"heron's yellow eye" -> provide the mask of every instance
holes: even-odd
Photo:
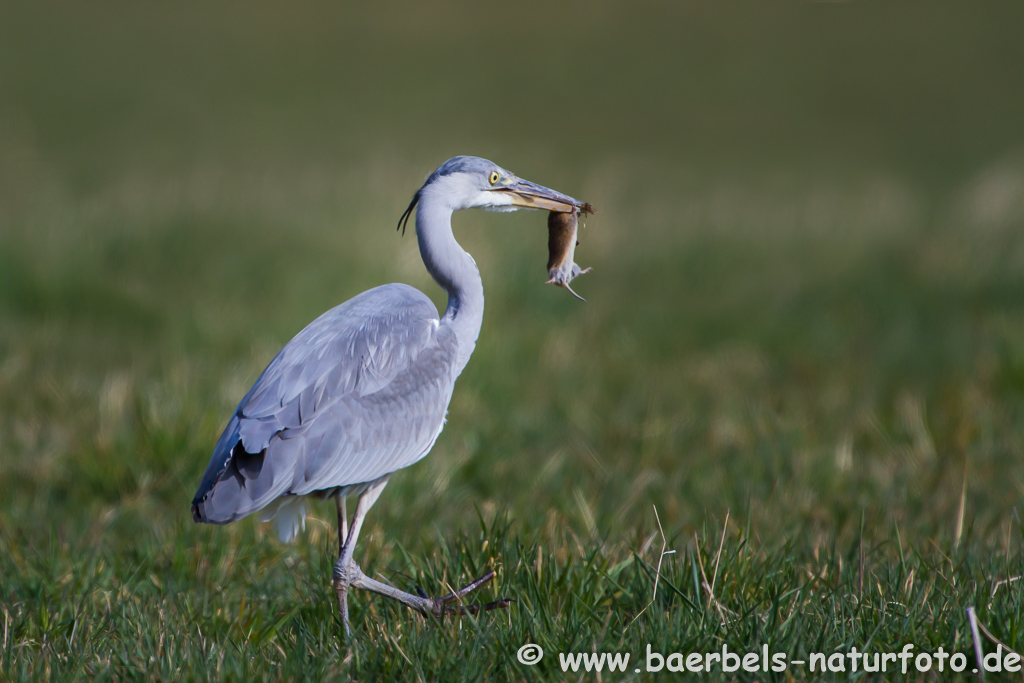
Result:
[[[492,185],[498,182],[499,178],[499,173],[496,171],[492,171],[491,175],[490,173],[489,181]]]

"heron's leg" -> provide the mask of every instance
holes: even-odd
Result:
[[[422,614],[440,617],[446,614],[475,614],[479,612],[508,607],[513,600],[503,599],[482,605],[457,605],[465,595],[492,580],[495,574],[492,570],[456,592],[434,599],[413,595],[366,576],[353,560],[353,553],[364,518],[379,496],[387,482],[387,478],[383,478],[370,486],[359,498],[350,529],[347,534],[341,534],[344,523],[344,502],[337,503],[339,514],[339,539],[344,536],[338,559],[333,571],[335,591],[338,597],[338,603],[347,638],[351,634],[347,605],[347,593],[350,586],[358,587],[399,601]]]
[[[348,524],[346,504],[346,497],[339,494],[335,498],[338,516],[339,557],[340,558],[348,532]]]
[[[345,497],[339,493],[335,498],[338,517],[339,561],[340,563],[348,532],[348,523]],[[347,600],[348,584],[340,581],[335,577],[334,583],[338,604],[339,612],[341,616],[347,636],[350,630]]]
[[[347,594],[348,588],[353,582],[353,575],[349,568],[355,566],[352,560],[355,547],[364,518],[381,493],[389,478],[385,477],[370,485],[359,497],[350,529],[344,534],[345,538],[340,548],[338,560],[333,571],[333,581],[346,636],[350,636],[350,626],[347,605]],[[339,503],[338,507],[340,518],[344,520],[344,503]],[[341,537],[344,525],[343,521],[339,521],[339,538]]]

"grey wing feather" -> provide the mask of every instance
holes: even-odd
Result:
[[[369,482],[416,462],[429,451],[442,428],[455,377],[457,342],[450,329],[440,326],[436,310],[426,295],[406,285],[386,285],[365,292],[319,317],[281,350],[240,403],[220,439],[192,505],[195,521],[225,523],[259,510],[283,495],[297,495]]]

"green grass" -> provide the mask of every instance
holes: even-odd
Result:
[[[3,6],[0,13],[0,680],[186,679],[529,680],[599,679],[595,673],[562,674],[558,652],[630,652],[630,667],[600,680],[646,679],[644,652],[770,651],[805,660],[813,652],[953,650],[974,657],[967,608],[1008,647],[1024,649],[1024,535],[1019,514],[1024,484],[1024,102],[1020,6],[709,5],[556,7],[399,3],[346,14],[306,4],[179,8]],[[481,266],[488,301],[480,344],[456,388],[444,434],[427,460],[395,476],[368,518],[356,557],[367,574],[439,595],[493,567],[498,578],[475,599],[516,598],[510,611],[432,623],[365,593],[351,596],[355,640],[345,645],[328,581],[336,551],[332,505],[318,503],[299,542],[285,547],[254,519],[218,528],[193,525],[188,505],[229,412],[279,347],[320,312],[383,281],[409,282],[444,303],[420,263],[413,237],[397,237],[393,226],[426,172],[458,152],[485,155],[528,178],[594,203],[576,258],[595,271],[577,281],[586,305],[543,283],[546,239],[542,214],[458,214],[455,233]],[[530,641],[548,653],[535,668],[518,663],[515,652]],[[744,679],[814,678],[796,666],[786,674],[737,674]]]

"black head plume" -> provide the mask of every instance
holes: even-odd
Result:
[[[420,191],[417,191],[414,195],[412,200],[408,207],[399,219],[396,230],[401,230],[403,236],[404,236],[407,224],[411,216],[413,211],[417,205],[420,198]]]

